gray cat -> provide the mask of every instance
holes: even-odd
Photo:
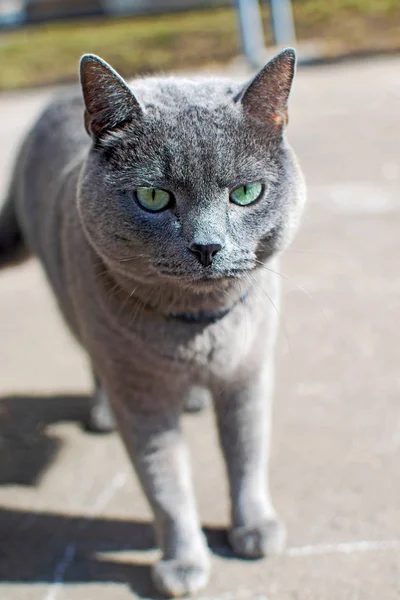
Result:
[[[288,99],[295,68],[295,52],[289,48],[271,60],[247,86],[223,79],[154,78],[135,80],[130,87],[109,65],[93,55],[83,56],[80,67],[84,105],[79,94],[66,95],[54,101],[44,112],[24,142],[17,161],[8,196],[0,217],[0,259],[3,265],[19,262],[31,251],[40,259],[66,322],[90,357],[96,386],[92,426],[103,429],[111,426],[110,402],[116,423],[154,514],[156,534],[163,558],[153,567],[153,583],[162,594],[176,596],[193,593],[208,583],[209,555],[196,512],[187,450],[178,424],[184,403],[194,387],[207,390],[213,399],[230,488],[231,512],[230,542],[239,556],[257,558],[280,549],[285,535],[269,497],[267,475],[273,359],[279,297],[277,254],[291,242],[306,197],[302,174],[284,136]]]

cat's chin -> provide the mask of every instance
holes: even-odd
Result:
[[[192,292],[200,292],[198,293],[221,291],[229,291],[229,289],[237,288],[243,281],[245,277],[244,274],[240,277],[238,274],[232,275],[212,273],[205,275],[184,275],[186,276],[168,273],[169,274],[161,273],[161,277],[172,285],[180,288],[184,290],[189,290]]]

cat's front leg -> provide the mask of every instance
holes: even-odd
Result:
[[[215,404],[220,441],[226,463],[229,481],[231,502],[231,529],[229,538],[233,548],[239,555],[250,558],[258,558],[269,554],[281,552],[285,541],[285,529],[283,524],[278,520],[269,495],[268,482],[268,462],[271,412],[271,395],[273,380],[273,371],[272,364],[268,364],[246,383],[234,384],[215,396]]]
[[[192,484],[188,452],[179,429],[179,410],[171,409],[155,413],[146,413],[129,410],[125,406],[116,403],[114,409],[120,431],[155,517],[155,529],[159,545],[162,551],[162,559],[153,566],[153,580],[158,591],[169,596],[180,596],[196,592],[207,584],[209,572],[209,553],[198,519]]]
[[[85,424],[86,429],[94,433],[109,433],[115,430],[115,418],[108,400],[107,394],[98,377],[94,374],[94,391],[92,399],[89,417]],[[186,413],[197,413],[208,407],[210,400],[210,395],[209,391],[203,388],[196,387],[189,389],[183,406]]]
[[[105,390],[98,377],[94,374],[94,391],[91,403],[89,418],[85,424],[86,429],[94,433],[109,433],[115,430],[115,418],[109,403],[106,391]]]

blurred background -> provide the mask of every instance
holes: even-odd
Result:
[[[400,596],[400,111],[400,0],[250,0],[209,2],[197,0],[0,0],[0,202],[4,194],[20,140],[54,91],[77,83],[78,60],[83,52],[97,53],[127,77],[163,72],[220,74],[246,81],[265,60],[283,46],[295,46],[300,60],[290,101],[288,134],[308,181],[308,207],[294,244],[283,256],[280,274],[284,289],[278,350],[271,466],[272,498],[288,529],[288,547],[283,556],[255,562],[236,560],[227,546],[225,534],[229,514],[225,474],[217,446],[212,411],[182,419],[190,448],[199,510],[213,554],[213,570],[209,588],[199,597],[203,600],[398,600]],[[149,511],[116,433],[104,437],[88,434],[82,424],[88,416],[91,386],[87,360],[63,326],[39,265],[33,259],[20,267],[0,272],[0,598],[6,600],[121,600],[153,597],[149,568],[156,555]]]
[[[70,81],[76,79],[76,57],[88,51],[99,54],[128,76],[163,70],[188,69],[226,64],[241,52],[243,42],[238,34],[238,16],[235,12],[234,2],[227,0],[86,0],[0,0],[0,90]],[[265,45],[298,43],[302,45],[304,58],[335,58],[352,54],[359,55],[400,50],[400,12],[398,0],[286,0],[266,0],[260,3],[255,0],[242,0],[238,3],[246,14],[249,43],[260,44],[259,17],[264,25],[262,34]]]

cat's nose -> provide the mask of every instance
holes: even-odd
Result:
[[[211,266],[214,256],[222,249],[222,244],[202,244],[192,243],[189,248],[197,257],[204,266]]]

